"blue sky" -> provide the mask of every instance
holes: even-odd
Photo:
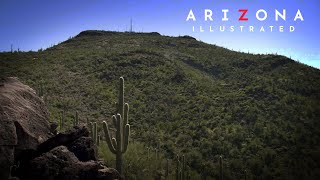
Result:
[[[189,35],[208,43],[215,44],[235,50],[256,53],[275,53],[282,54],[309,65],[320,68],[320,56],[319,37],[318,33],[320,26],[320,4],[320,0],[204,0],[137,0],[133,1],[127,0],[33,0],[24,1],[18,0],[0,0],[0,51],[9,51],[12,43],[14,49],[26,50],[37,50],[63,41],[72,36],[77,35],[80,31],[91,29],[124,31],[129,29],[131,17],[133,21],[135,31],[152,32],[158,32],[164,35],[176,36],[181,35]],[[277,27],[281,25],[286,29],[291,25],[295,26],[295,32],[286,31],[282,33],[277,31],[260,33],[256,32],[192,32],[192,26],[208,28],[210,25],[217,28],[221,25],[230,26],[252,26],[256,28],[272,26]],[[287,13],[287,20],[275,22],[274,15],[275,8],[279,10],[286,9]],[[265,9],[268,14],[267,20],[262,22],[255,19],[255,12],[260,9]],[[238,22],[239,14],[238,9],[248,9],[247,17],[250,21],[244,22]],[[204,9],[211,9],[213,13],[213,22],[204,21]],[[197,19],[196,23],[191,21],[186,22],[186,18],[190,9],[192,9]],[[229,9],[229,21],[222,22],[222,9]],[[301,12],[305,21],[293,21],[298,8]]]

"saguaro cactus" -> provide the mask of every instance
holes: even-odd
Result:
[[[60,122],[59,123],[60,127],[60,131],[64,128],[65,118],[65,110],[63,110],[61,114]]]
[[[220,176],[220,180],[223,180],[223,160],[221,155],[219,158],[219,165],[220,171],[219,172]]]
[[[176,167],[176,180],[181,180],[181,169],[180,165],[181,167],[180,158],[178,154],[176,157],[176,164],[177,162]]]
[[[90,131],[90,137],[93,138],[93,123],[91,122],[89,122],[88,127]]]
[[[147,156],[148,164],[148,168],[149,174],[151,172],[150,163],[151,165],[150,160],[150,149],[151,148],[147,147]]]
[[[169,174],[169,159],[166,159],[166,163],[165,174],[166,179],[167,178]]]
[[[78,113],[76,110],[75,116],[73,122],[73,126],[75,126],[79,125],[79,120]]]
[[[155,159],[158,160],[158,150],[159,149],[155,148]]]
[[[158,168],[158,149],[157,148],[153,149],[155,150],[155,162],[156,160],[155,166],[155,170],[159,169]],[[159,161],[160,163],[161,164],[161,161]],[[159,166],[161,167],[161,165]]]
[[[98,135],[97,130],[97,124],[95,121],[93,124],[93,140],[96,145],[97,141],[97,133]]]
[[[182,157],[182,175],[181,179],[184,180],[185,180],[185,176],[186,166],[186,160],[184,159],[186,159],[184,155]]]
[[[98,147],[100,144],[100,138],[101,138],[99,134],[97,137],[97,143],[96,143]]]
[[[60,117],[59,121],[59,125],[60,131],[61,131],[63,127],[62,126],[62,117]]]
[[[186,179],[189,180],[191,179],[190,172],[190,167],[188,166],[186,167],[187,169]]]
[[[43,97],[44,93],[43,92],[43,84],[41,81],[38,87],[38,92],[37,93],[39,97]]]
[[[129,105],[126,103],[124,103],[124,78],[120,76],[120,80],[119,101],[117,104],[117,110],[116,115],[113,115],[112,118],[116,128],[116,138],[112,137],[109,131],[108,125],[106,121],[103,121],[103,127],[106,139],[106,141],[111,152],[115,154],[116,156],[116,168],[121,175],[122,173],[122,154],[126,152],[128,145],[129,142],[130,126],[128,123],[128,119]]]
[[[150,157],[150,149],[151,148],[147,147],[147,158],[149,161]]]
[[[177,162],[176,169],[176,179],[179,180],[185,180],[187,169],[186,163],[186,159],[184,155],[183,154],[180,158],[179,155],[177,155],[176,158]]]
[[[244,179],[247,180],[247,170],[244,170]]]

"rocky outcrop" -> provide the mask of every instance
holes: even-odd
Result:
[[[74,179],[83,180],[96,179],[107,180],[118,179],[119,177],[117,171],[108,168],[96,161],[89,161],[83,162],[79,161],[77,157],[64,146],[59,146],[46,153],[45,153],[38,157],[31,160],[28,166],[26,173],[24,174],[24,178],[28,179],[41,180],[69,180]]]
[[[76,126],[64,132],[60,133],[39,145],[36,151],[23,151],[23,157],[25,158],[20,159],[20,166],[15,175],[22,179],[47,180],[63,179],[70,180],[74,179],[89,180],[102,179],[100,180],[118,179],[120,178],[119,173],[114,169],[108,168],[101,162],[96,161],[96,147],[92,139],[88,135],[88,130],[86,126]]]
[[[37,150],[39,154],[40,153],[47,152],[55,147],[62,145],[66,146],[72,143],[76,140],[83,136],[88,137],[89,133],[89,132],[86,126],[76,126],[72,128],[60,133],[44,142],[38,146]]]
[[[21,151],[28,150],[35,150],[40,143],[48,139],[51,135],[49,128],[49,121],[48,123],[49,114],[41,98],[36,95],[33,89],[23,84],[16,78],[4,78],[0,87],[0,179],[7,179],[10,174],[8,170],[12,167],[15,159],[19,158]]]
[[[71,128],[64,132],[57,133],[57,123],[49,123],[49,114],[42,99],[38,97],[31,88],[23,84],[16,78],[5,78],[1,87],[0,85],[0,179],[7,180],[5,179],[48,180],[69,180],[78,179],[83,180],[100,179],[98,180],[120,179],[119,173],[114,169],[108,168],[101,162],[97,161],[96,152],[96,147],[89,135],[89,131],[85,125],[76,126]]]
[[[88,137],[81,137],[69,145],[68,148],[70,151],[74,153],[77,158],[81,161],[97,160],[95,154],[96,154],[96,150],[92,138]]]

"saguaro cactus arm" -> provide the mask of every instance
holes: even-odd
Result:
[[[112,138],[112,144],[116,151],[117,147],[117,143],[116,138]],[[116,153],[115,152],[115,154],[116,154]]]
[[[113,143],[114,140],[115,142],[115,140],[113,137],[111,140],[111,134],[110,134],[107,122],[103,121],[103,127],[105,135],[105,137],[107,144],[109,148],[112,153],[116,154],[116,144]]]
[[[129,108],[129,104],[127,103],[124,104],[124,108],[123,123],[123,131],[125,129],[127,124],[128,124],[128,118]]]
[[[128,123],[128,119],[129,107],[128,103],[125,103],[124,107],[124,111],[123,126],[123,142],[122,153],[125,153],[127,149],[129,142],[130,129],[130,125]]]
[[[124,142],[123,146],[122,153],[125,153],[127,149],[129,142],[130,127],[130,125],[128,124],[126,124],[124,134]]]

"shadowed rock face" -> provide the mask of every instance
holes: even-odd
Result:
[[[4,78],[0,87],[0,179],[7,179],[9,176],[10,166],[12,166],[14,162],[14,157],[19,158],[21,151],[28,150],[36,150],[38,145],[48,139],[51,135],[48,122],[49,114],[41,98],[38,97],[33,89],[23,84],[16,78]]]
[[[56,132],[57,125],[49,123],[49,114],[42,99],[38,97],[31,88],[19,82],[17,78],[5,78],[0,88],[0,180],[5,179],[48,180],[71,180],[75,179],[86,180],[92,180],[96,179],[100,180],[119,179],[119,173],[114,169],[105,167],[101,162],[96,161],[96,147],[89,135],[89,131],[85,125],[76,126],[71,128],[64,132],[53,135],[52,132]],[[11,178],[12,174],[18,178]]]

